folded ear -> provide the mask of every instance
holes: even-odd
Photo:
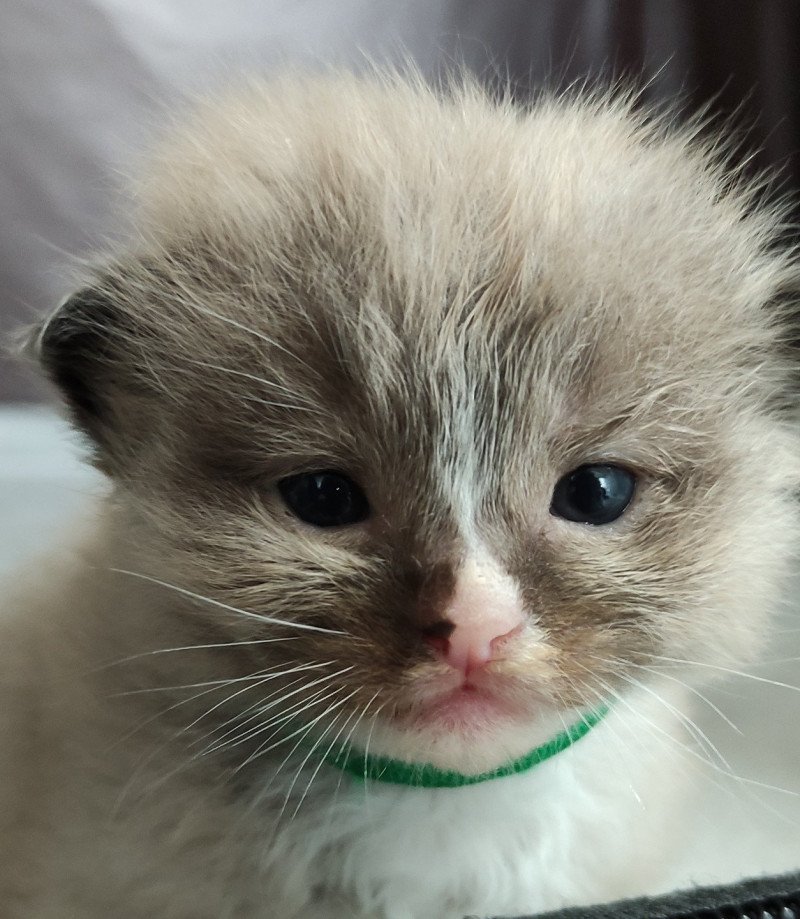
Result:
[[[132,336],[126,326],[129,321],[115,305],[110,295],[93,288],[83,288],[67,299],[34,333],[31,343],[35,355],[48,376],[60,390],[68,405],[78,426],[84,430],[100,448],[109,448],[109,439],[114,427],[114,416],[117,411],[117,396],[126,385],[128,352]]]

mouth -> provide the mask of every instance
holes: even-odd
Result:
[[[525,754],[538,744],[546,741],[563,727],[563,717],[541,685],[507,667],[486,667],[467,674],[429,663],[408,672],[402,685],[397,688],[380,713],[361,734],[359,727],[354,736],[354,749],[369,749],[372,755],[410,764],[420,764],[468,775],[489,772]]]
[[[397,731],[397,719],[388,736],[380,737],[381,731],[376,732],[375,743],[370,754],[364,746],[341,751],[327,762],[360,780],[429,788],[450,788],[481,783],[526,772],[565,750],[579,740],[604,718],[608,710],[605,706],[593,711],[574,712],[568,723],[562,716],[543,718],[537,730],[519,720],[514,725],[507,703],[466,682],[443,693],[415,712],[411,721],[412,731]],[[492,726],[498,735],[492,739]]]
[[[501,726],[530,718],[535,704],[528,692],[526,700],[521,699],[519,689],[505,680],[482,674],[477,677],[448,675],[444,677],[436,677],[417,684],[408,705],[397,709],[395,717],[398,725],[418,729],[435,728],[453,734],[476,735]]]

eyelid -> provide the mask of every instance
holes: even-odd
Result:
[[[588,453],[575,458],[571,458],[557,467],[556,472],[556,480],[560,480],[564,476],[584,466],[610,466],[619,467],[634,476],[637,480],[648,478],[651,474],[641,464],[634,462],[627,457],[623,458],[614,453]]]
[[[582,465],[616,465],[633,474],[642,485],[661,483],[671,488],[686,476],[686,461],[672,464],[669,456],[665,456],[663,452],[652,449],[647,451],[647,443],[638,449],[636,444],[621,448],[608,445],[596,449],[568,451],[559,456],[556,465],[557,479]]]
[[[275,485],[281,480],[292,476],[320,472],[334,472],[359,482],[360,470],[352,463],[343,461],[341,457],[321,453],[319,454],[266,456],[252,471],[248,478],[250,482],[261,487]]]

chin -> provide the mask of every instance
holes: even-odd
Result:
[[[523,755],[561,731],[574,717],[574,713],[560,712],[528,691],[527,697],[491,681],[462,682],[446,676],[415,687],[415,692],[397,703],[390,711],[384,710],[371,728],[371,734],[354,742],[363,749],[368,742],[369,752],[410,763],[425,764],[470,775],[494,770]]]

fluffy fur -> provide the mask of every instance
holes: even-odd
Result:
[[[35,344],[47,372],[59,384],[110,485],[88,532],[67,561],[49,560],[13,588],[2,618],[0,894],[8,917],[365,917],[423,919],[519,913],[640,892],[655,882],[679,791],[683,687],[755,654],[780,593],[795,537],[799,446],[786,409],[788,376],[777,297],[796,281],[790,255],[778,245],[779,218],[689,130],[641,113],[623,96],[546,97],[523,109],[464,84],[436,93],[412,79],[336,76],[257,83],[205,104],[160,147],[137,190],[136,235],[83,278],[81,291],[40,327]],[[490,670],[510,715],[459,724],[425,717],[432,688],[451,678],[420,636],[435,625],[465,556],[490,558],[520,588],[529,622]],[[334,743],[471,772],[494,767],[544,741],[578,711],[611,701],[610,717],[574,747],[528,774],[457,790],[422,790],[357,782],[320,762]],[[638,475],[636,499],[621,520],[602,528],[570,523],[549,513],[554,484],[568,470],[599,460],[621,463]],[[365,489],[373,512],[366,524],[322,531],[296,521],[281,501],[276,481],[315,468],[344,470]]]

